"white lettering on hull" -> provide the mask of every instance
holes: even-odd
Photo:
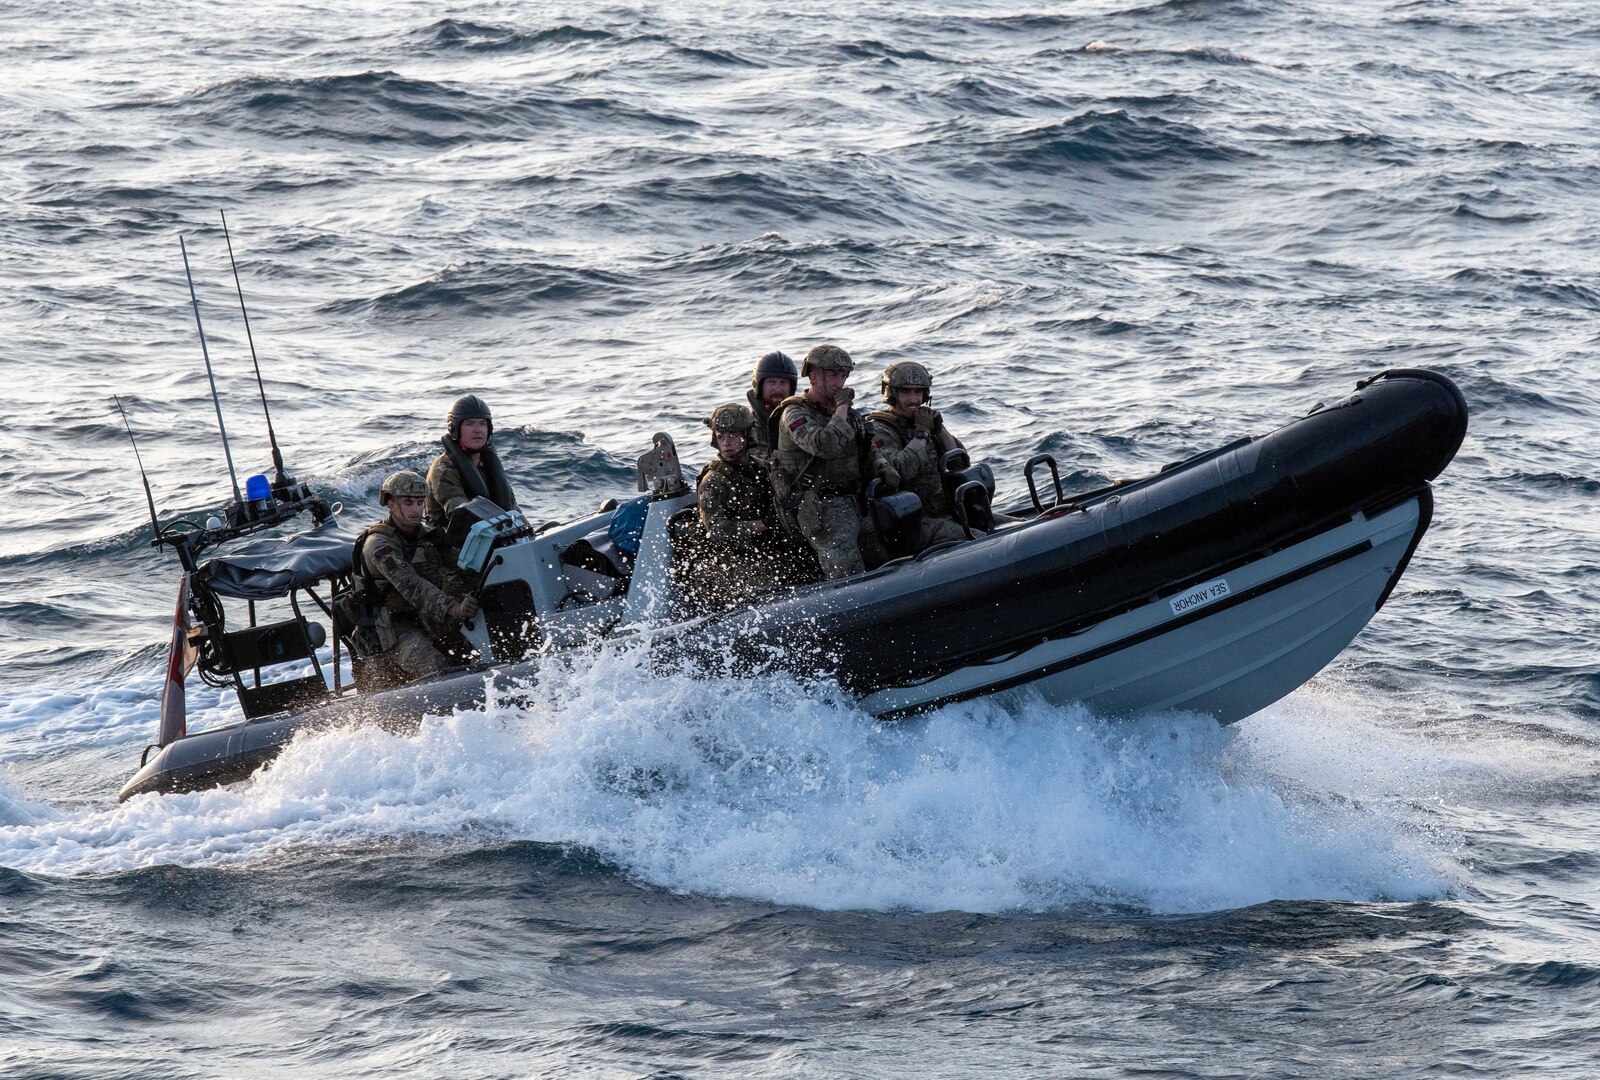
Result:
[[[1230,589],[1226,579],[1216,579],[1197,586],[1169,600],[1174,615],[1180,615],[1213,602],[1229,595]]]

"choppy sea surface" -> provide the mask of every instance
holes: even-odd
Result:
[[[1600,518],[1600,11],[1581,2],[822,3],[791,14],[762,5],[9,3],[0,18],[0,1073],[8,1077],[537,1076],[1591,1077],[1600,1074]],[[1312,684],[1231,729],[1190,714],[1114,720],[1031,701],[967,703],[900,725],[874,725],[843,694],[643,672],[624,654],[562,668],[538,702],[432,718],[410,738],[361,728],[301,739],[266,774],[228,790],[115,802],[153,731],[176,569],[152,549],[137,471],[110,395],[122,394],[163,516],[206,515],[227,500],[227,480],[179,251],[185,236],[240,471],[265,471],[267,445],[218,214],[227,211],[277,434],[294,471],[361,523],[386,472],[427,464],[451,398],[475,390],[494,405],[497,443],[533,518],[570,518],[631,487],[633,459],[661,429],[702,458],[700,416],[741,394],[756,355],[832,341],[853,351],[866,388],[893,358],[925,362],[949,422],[1018,493],[1022,461],[1046,450],[1085,488],[1280,425],[1381,368],[1430,366],[1456,379],[1473,409],[1472,432],[1436,488],[1436,520],[1395,595],[1359,639]],[[192,727],[236,719],[235,701],[193,680]]]

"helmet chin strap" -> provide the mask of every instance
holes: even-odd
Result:
[[[891,411],[895,411],[899,415],[898,410],[902,388],[888,387],[887,392],[887,402]],[[931,401],[931,391],[926,393],[919,405],[929,405]],[[911,411],[915,410],[914,406]]]

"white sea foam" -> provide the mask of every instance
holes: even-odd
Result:
[[[0,769],[0,829],[10,826],[29,826],[60,819],[65,815],[46,804],[30,799],[23,794],[23,785],[8,770]]]
[[[588,845],[644,881],[672,889],[830,908],[1009,910],[1116,904],[1167,912],[1225,909],[1278,898],[1402,899],[1447,893],[1458,885],[1452,840],[1426,808],[1441,775],[1420,750],[1403,751],[1348,706],[1298,699],[1234,730],[1191,715],[1113,722],[1028,699],[962,704],[909,724],[876,725],[840,695],[799,692],[790,685],[648,676],[625,654],[550,674],[534,707],[505,702],[428,721],[411,737],[355,728],[297,739],[268,772],[230,790],[134,799],[120,806],[57,814],[38,807],[0,817],[0,865],[53,874],[109,872],[155,864],[217,865],[397,836],[468,836]]]
[[[156,733],[165,678],[163,656],[159,670],[126,677],[115,685],[89,684],[34,691],[0,692],[0,763],[36,757],[44,749],[67,745],[75,749],[143,743]],[[187,679],[185,693],[188,728],[191,733],[239,722],[244,717],[231,684],[220,688],[208,684],[193,672]],[[315,674],[316,668],[309,662],[285,665],[263,672],[264,682],[278,682]],[[331,671],[331,648],[325,646],[317,652],[324,671]],[[348,656],[341,658],[341,677],[347,685],[352,679]]]

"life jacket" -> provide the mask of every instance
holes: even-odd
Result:
[[[472,462],[472,457],[447,435],[440,438],[443,455],[458,474],[463,489],[469,496],[487,498],[502,510],[517,509],[516,499],[493,446],[486,444],[479,453],[481,466]],[[446,509],[430,488],[427,507],[429,523],[441,528],[448,524]]]
[[[770,453],[776,449],[778,437],[778,424],[782,403],[769,413],[764,413],[758,396],[754,389],[746,392],[747,399],[758,420],[755,430],[756,434],[755,446]]]

